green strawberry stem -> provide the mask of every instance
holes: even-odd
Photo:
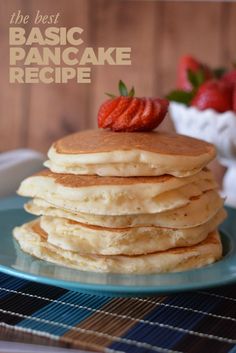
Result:
[[[119,91],[121,96],[128,96],[128,91],[126,86],[122,80],[120,80],[119,83],[118,88],[119,86]]]
[[[127,88],[127,87],[123,81],[121,80],[119,80],[119,84],[118,85],[120,96],[134,97],[135,93],[135,90],[133,86],[132,87],[129,92]],[[118,97],[117,96],[113,94],[108,93],[104,93],[108,96],[113,99],[114,98]]]

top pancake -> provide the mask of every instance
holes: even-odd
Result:
[[[44,164],[56,173],[63,173],[87,175],[114,176],[130,177],[133,176],[157,176],[165,174],[169,174],[179,177],[189,176],[197,173],[209,163],[215,156],[215,149],[213,145],[203,141],[173,133],[159,132],[119,133],[101,130],[87,130],[70,135],[63,138],[53,144],[48,153],[49,160]]]
[[[120,150],[124,151],[137,150],[152,152],[159,154],[179,156],[198,156],[207,153],[214,155],[214,146],[201,140],[173,133],[159,132],[138,132],[136,133],[116,132],[101,130],[86,130],[69,135],[59,140],[52,145],[58,154],[81,154],[105,152],[110,152]]]

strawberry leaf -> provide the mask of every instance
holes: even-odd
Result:
[[[107,93],[105,93],[108,97],[112,98],[116,98],[117,97],[113,94]]]
[[[194,87],[198,86],[197,85],[197,82],[195,74],[192,70],[187,70],[187,74],[188,80],[192,85]]]
[[[204,72],[201,68],[197,73],[196,71],[196,77],[198,86],[197,84],[197,88],[205,82],[205,77]]]
[[[189,81],[192,85],[194,89],[196,89],[205,81],[204,72],[202,69],[197,70],[199,71],[194,72],[191,70],[187,70],[188,79]]]
[[[128,96],[130,97],[134,97],[135,93],[135,90],[133,86],[129,92]]]
[[[119,91],[121,96],[128,96],[128,91],[126,86],[122,80],[120,80],[119,83]]]
[[[189,105],[194,96],[194,92],[190,92],[179,90],[173,90],[173,91],[169,93],[166,97],[169,101],[174,101],[176,102],[186,104],[184,105]]]
[[[120,80],[118,85],[119,87],[119,92],[121,96],[132,97],[130,98],[134,97],[135,93],[135,90],[133,86],[129,92],[128,91],[128,90],[125,84],[122,80]],[[108,93],[106,92],[105,94],[112,99],[116,98],[117,96],[113,94]]]

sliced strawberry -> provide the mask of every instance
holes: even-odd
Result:
[[[167,99],[162,99],[158,98],[154,99],[154,101],[156,113],[160,115],[160,119],[163,119],[160,121],[162,121],[167,113],[169,105],[169,101]],[[159,110],[160,108],[160,112],[159,114]]]
[[[163,99],[142,98],[142,102],[140,105],[140,109],[136,116],[133,118],[132,122],[132,126],[130,126],[128,131],[150,131],[156,128],[163,120],[167,112],[169,103],[167,100]]]
[[[112,99],[115,103],[113,108],[115,109],[111,110],[112,103],[111,105],[111,100],[105,101],[107,102],[103,103],[98,113],[98,125],[99,127],[108,128],[112,126],[117,119],[125,110],[128,106],[132,99],[133,98],[123,96]],[[107,109],[107,105],[108,103],[108,107]],[[102,110],[102,115],[101,113]]]
[[[136,116],[136,114],[139,109],[140,104],[140,100],[137,98],[131,98],[130,102],[125,111],[116,118],[117,119],[113,121],[112,128],[113,131],[122,131],[125,125],[127,129],[132,123],[132,119],[135,114]]]
[[[141,100],[140,98],[140,103],[138,111],[137,111],[132,120],[132,125],[135,132],[138,128],[139,128],[141,119],[145,106],[145,100],[143,97]]]
[[[117,106],[119,103],[121,97],[119,97],[115,99],[110,99],[105,102],[105,103],[101,105],[98,114],[98,125],[100,128],[100,126],[105,124],[106,119]]]
[[[101,106],[98,113],[98,126],[101,128],[108,128],[113,131],[133,132],[134,131],[150,131],[157,127],[163,120],[167,112],[169,103],[166,99],[152,98],[140,98],[134,97],[134,89],[133,87],[129,93],[123,82],[120,80],[119,85],[121,96],[110,99],[104,102]]]
[[[224,112],[232,109],[232,85],[229,84],[223,81],[215,80],[210,80],[201,85],[192,101],[191,100],[191,105],[196,107],[200,110],[213,109],[219,112]]]

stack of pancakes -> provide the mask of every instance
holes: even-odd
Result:
[[[18,191],[20,195],[34,198],[24,206],[27,211],[40,217],[35,220],[14,229],[14,235],[23,250],[41,259],[82,270],[122,273],[154,273],[181,270],[200,267],[218,260],[222,255],[222,247],[217,228],[225,217],[222,200],[217,191],[217,185],[213,176],[206,166],[215,156],[215,150],[212,144],[185,136],[160,132],[136,133],[119,133],[97,130],[89,130],[68,136],[54,143],[49,151],[49,159],[46,163],[47,169],[24,180]]]

